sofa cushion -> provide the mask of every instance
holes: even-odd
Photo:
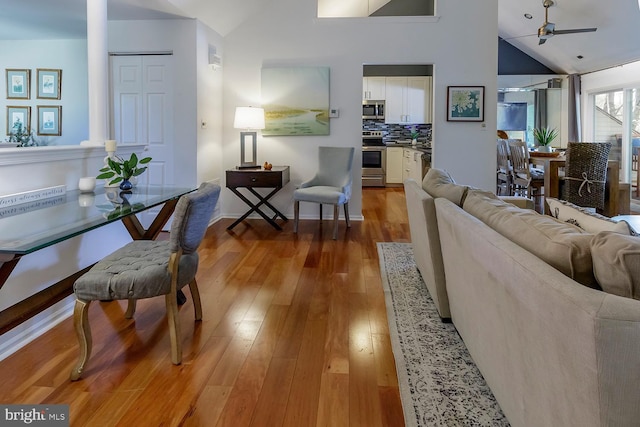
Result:
[[[621,234],[614,232],[606,231],[597,234],[592,240],[591,245],[594,273],[599,284],[605,292],[629,298],[640,299],[640,238]]]
[[[464,204],[463,209],[518,245],[530,252],[571,278],[584,285],[598,289],[598,285],[593,274],[593,270],[590,243],[593,235],[571,224],[565,223],[547,215],[541,215],[534,211],[527,209],[522,209],[501,200],[491,193],[471,190],[467,195]]]
[[[550,215],[559,220],[565,222],[575,225],[588,232],[594,234],[604,231],[612,231],[628,235],[632,234],[629,226],[626,221],[622,221],[616,222],[606,217],[574,204],[566,201],[548,197],[546,201],[550,209]]]
[[[449,200],[459,206],[462,206],[466,193],[469,187],[456,184],[452,177],[447,171],[435,168],[430,168],[427,172],[422,183],[422,188],[434,198],[443,197]]]

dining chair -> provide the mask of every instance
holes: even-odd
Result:
[[[542,206],[542,201],[544,182],[544,172],[532,167],[530,160],[528,148],[525,142],[520,140],[508,140],[509,153],[513,172],[513,190],[512,194],[531,198],[536,200],[536,206],[540,209]]]
[[[497,139],[497,189],[496,193],[499,195],[512,195],[512,178],[513,172],[509,157],[509,150],[508,141],[504,139]]]
[[[351,196],[352,178],[352,168],[354,153],[354,147],[319,147],[319,163],[318,170],[314,177],[302,183],[293,193],[294,203],[294,233],[298,233],[299,213],[299,202],[310,202],[319,204],[319,217],[321,222],[323,218],[322,209],[323,204],[333,205],[333,240],[337,239],[338,230],[339,206],[343,205],[346,225],[350,227],[348,204]]]
[[[611,142],[569,142],[565,156],[566,158],[564,180],[562,187],[561,198],[579,206],[593,208],[600,211],[605,207],[605,187],[606,183],[608,158],[611,148]]]
[[[92,338],[88,315],[89,304],[94,300],[128,300],[128,307],[125,316],[129,320],[135,313],[136,300],[164,295],[168,319],[172,362],[177,365],[181,363],[182,357],[181,337],[177,301],[177,291],[188,284],[193,300],[196,320],[202,320],[202,310],[197,283],[195,278],[199,260],[197,250],[204,236],[220,194],[220,185],[204,182],[197,191],[181,196],[176,205],[169,239],[164,241],[146,240],[136,240],[115,251],[97,263],[74,283],[74,291],[76,299],[74,311],[74,325],[80,348],[80,353],[77,363],[72,369],[70,377],[74,382],[80,378],[91,354],[92,346]]]

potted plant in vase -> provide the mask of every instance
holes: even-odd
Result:
[[[107,184],[112,185],[119,183],[119,188],[124,191],[130,190],[134,185],[130,182],[131,177],[136,177],[142,174],[147,168],[146,166],[139,167],[139,165],[143,165],[148,163],[153,159],[150,157],[139,159],[135,153],[132,153],[129,159],[125,160],[117,156],[109,157],[107,159],[107,165],[100,170],[101,173],[95,179],[111,179],[111,181]]]
[[[553,151],[551,144],[556,137],[558,133],[556,129],[551,129],[547,127],[543,128],[535,128],[533,131],[533,135],[538,145],[538,152],[544,152],[549,153]]]

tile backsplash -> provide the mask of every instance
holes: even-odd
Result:
[[[430,142],[432,138],[432,124],[416,124],[412,125],[394,124],[387,124],[378,120],[363,120],[363,130],[368,130],[381,131],[385,132],[384,140],[400,140],[411,139],[411,133],[415,128],[420,134],[419,141],[425,141]]]

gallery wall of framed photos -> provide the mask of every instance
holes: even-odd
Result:
[[[62,106],[58,103],[62,98],[62,69],[46,68],[38,68],[34,70],[27,68],[6,68],[5,73],[5,83],[7,104],[6,109],[6,127],[5,132],[8,137],[16,133],[31,133],[37,136],[62,136]]]
[[[82,141],[88,139],[89,127],[88,96],[89,98],[87,44],[86,39],[70,39],[66,40],[48,39],[46,40],[0,40],[0,144],[6,142],[10,137],[7,133],[7,114],[22,113],[7,107],[29,107],[29,126],[38,145],[77,145]],[[23,70],[17,74],[17,81],[29,79],[24,89],[17,88],[14,92],[7,84],[7,70]],[[39,135],[38,122],[39,118],[42,124]],[[49,107],[61,107],[51,111]],[[5,148],[10,145],[6,144],[0,146]],[[11,73],[10,80],[16,73]],[[38,113],[38,105],[42,107]],[[56,127],[58,120],[60,125]]]

